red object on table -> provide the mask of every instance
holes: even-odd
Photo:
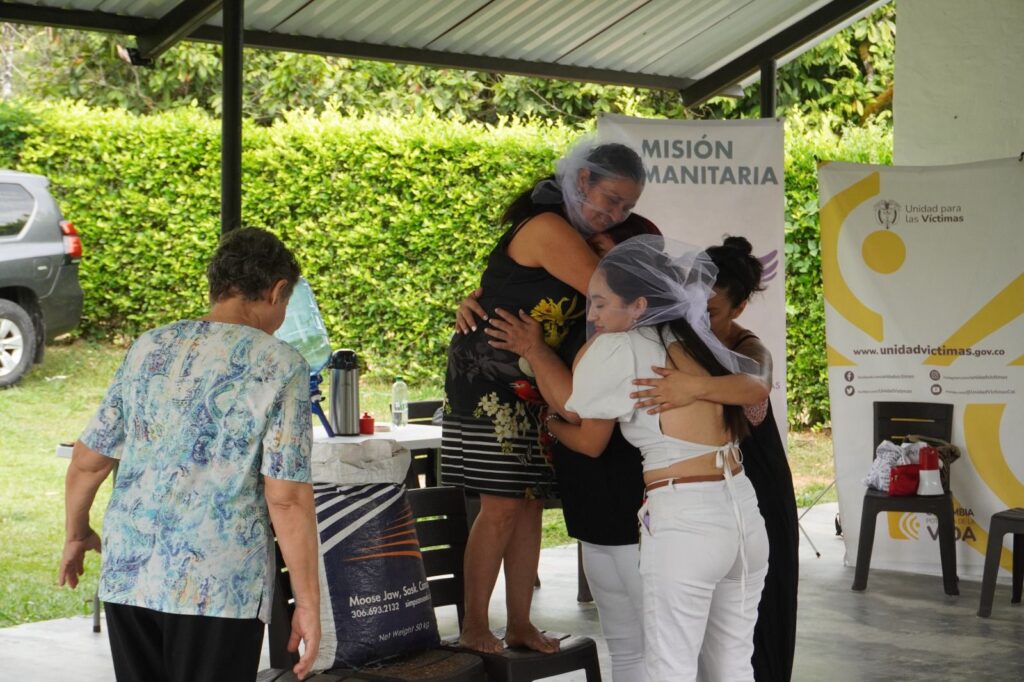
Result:
[[[368,412],[364,412],[363,416],[359,420],[359,433],[362,435],[374,435],[374,419]]]

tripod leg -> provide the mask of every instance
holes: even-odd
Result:
[[[93,597],[93,633],[101,633],[101,618],[100,614],[101,606],[100,600],[98,594],[98,587],[97,590]]]
[[[836,479],[833,480],[826,488],[821,491],[818,495],[803,511],[799,516],[797,520],[801,520],[820,500],[824,495],[836,485]]]
[[[817,558],[821,558],[821,555],[814,543],[807,532],[798,521],[798,526],[800,530],[803,534],[807,541],[811,546]]]

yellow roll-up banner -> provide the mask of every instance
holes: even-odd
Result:
[[[834,454],[847,563],[855,564],[865,479],[873,458],[873,403],[899,401],[944,403],[953,405],[952,441],[963,454],[951,467],[951,486],[955,504],[958,565],[960,576],[981,576],[991,514],[1010,507],[1024,507],[1024,314],[1024,164],[1016,158],[940,167],[888,167],[828,162],[819,168],[821,242]],[[939,574],[940,570],[936,518],[926,515],[891,513],[878,517],[871,567]],[[1002,566],[1009,568],[1009,550],[1004,548]]]

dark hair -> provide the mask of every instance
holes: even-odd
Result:
[[[535,183],[518,194],[502,213],[499,223],[517,226],[529,219],[544,212],[553,212],[565,218],[565,212],[560,204],[538,204],[533,200],[532,195],[535,186],[542,182],[555,179],[553,174],[535,181]]]
[[[646,279],[630,273],[612,261],[605,260],[599,264],[598,269],[603,272],[610,289],[627,303],[631,303],[641,296],[646,298],[649,306],[659,307],[668,306],[673,303],[665,293],[654,288]],[[723,366],[685,318],[681,317],[658,325],[659,332],[666,326],[681,343],[683,350],[712,376],[725,376],[733,374]],[[723,422],[732,437],[740,441],[750,432],[742,405],[723,405]],[[668,256],[662,252],[649,258],[648,266],[668,274],[680,282],[685,281],[685,275],[670,264]]]
[[[300,269],[293,255],[276,236],[260,228],[243,228],[231,231],[223,236],[207,268],[210,301],[215,302],[234,296],[240,296],[247,300],[257,300],[278,281],[283,279],[287,282],[283,294],[289,297],[300,275]]]
[[[733,308],[749,299],[751,295],[764,289],[761,283],[763,268],[761,261],[752,255],[752,246],[746,238],[739,236],[726,236],[722,245],[710,247],[706,251],[718,269],[715,287],[725,290]]]
[[[643,186],[646,180],[646,174],[641,157],[629,146],[618,143],[605,143],[592,148],[585,158],[588,163],[600,168],[591,168],[590,185],[611,177],[625,177]],[[565,217],[560,204],[536,204],[532,197],[534,187],[541,182],[556,179],[552,174],[540,179],[513,199],[501,216],[500,223],[516,226],[534,216],[544,212],[553,212]]]
[[[615,244],[619,244],[628,239],[639,235],[646,234],[661,236],[662,232],[652,221],[638,214],[631,213],[624,221],[602,232],[610,238]]]
[[[641,157],[629,146],[619,143],[606,143],[594,147],[587,155],[586,159],[588,163],[597,166],[597,169],[591,168],[591,184],[605,178],[614,176],[628,178],[642,186],[646,183],[646,174]]]

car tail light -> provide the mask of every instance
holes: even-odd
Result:
[[[63,235],[63,241],[66,255],[71,259],[77,261],[82,257],[83,251],[82,241],[77,231],[72,222],[64,220],[60,222],[60,227]]]

